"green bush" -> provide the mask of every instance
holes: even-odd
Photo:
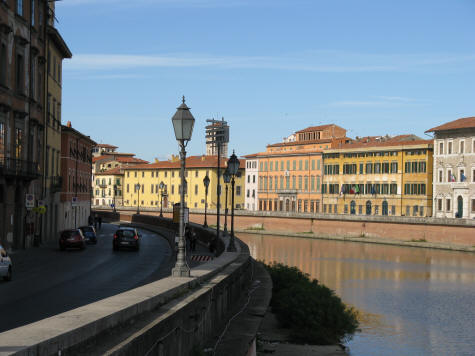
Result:
[[[272,309],[281,325],[286,328],[291,329],[291,336],[295,342],[325,345],[341,343],[350,339],[358,327],[358,323],[355,310],[346,306],[332,290],[321,284],[315,279],[310,280],[309,276],[295,267],[289,267],[279,263],[266,266],[272,278],[273,284],[273,293],[271,303]]]

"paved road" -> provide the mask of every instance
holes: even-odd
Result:
[[[60,251],[56,244],[22,251],[12,254],[13,270],[13,280],[9,282],[0,281],[0,332],[42,319],[142,285],[169,275],[171,266],[174,262],[168,241],[158,235],[141,229],[142,238],[140,251],[127,250],[112,252],[112,236],[117,226],[104,224],[98,234],[98,245],[88,245],[85,250],[74,250]]]

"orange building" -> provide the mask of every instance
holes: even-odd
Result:
[[[322,156],[323,150],[337,147],[350,141],[346,136],[346,130],[334,124],[310,127],[297,132],[284,142],[268,145],[266,152],[249,155],[244,157],[258,161],[258,210],[265,211],[310,212],[321,212]]]

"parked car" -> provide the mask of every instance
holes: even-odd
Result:
[[[86,243],[95,244],[97,244],[97,238],[95,229],[91,226],[81,226],[83,227],[79,227],[85,238]]]
[[[135,250],[139,250],[140,244],[140,239],[141,235],[136,228],[130,227],[121,227],[114,233],[113,240],[113,250],[117,250],[123,247],[130,248],[134,248]]]
[[[72,229],[70,230],[66,230],[62,232],[59,241],[59,246],[61,250],[65,250],[67,248],[77,248],[84,249],[86,246],[86,241],[84,236],[81,230],[79,229]]]
[[[12,265],[10,257],[9,257],[7,252],[0,244],[0,277],[3,277],[4,280],[9,281],[12,279]]]

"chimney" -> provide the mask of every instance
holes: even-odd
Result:
[[[71,122],[72,121],[67,121],[66,127],[67,126],[69,128],[71,128],[72,127]]]

